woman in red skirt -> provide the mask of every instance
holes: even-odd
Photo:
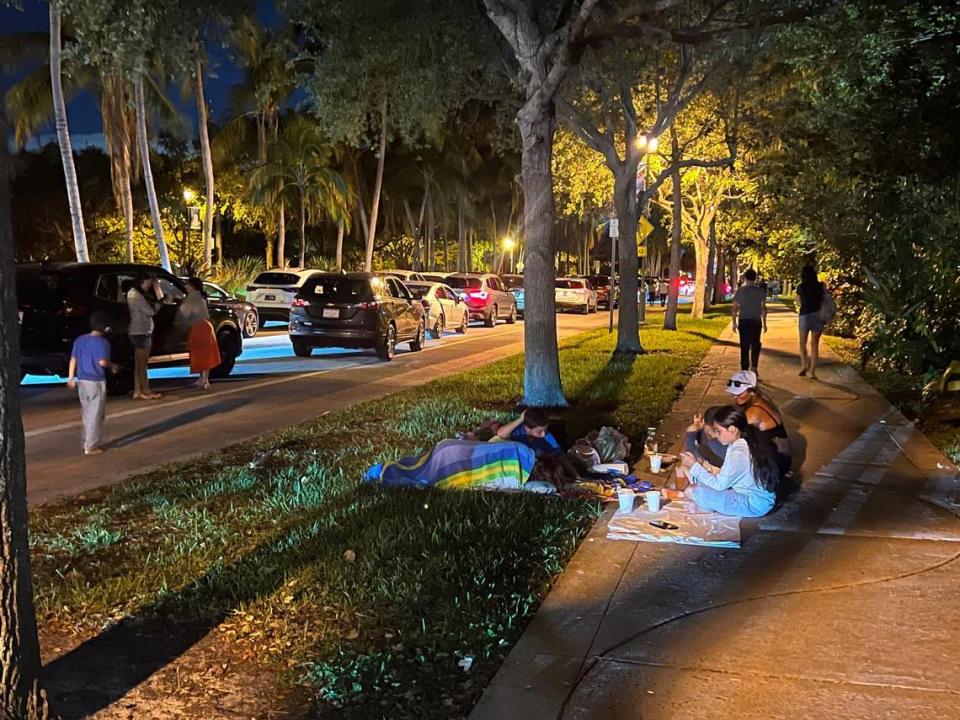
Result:
[[[190,357],[190,370],[199,374],[197,385],[201,390],[208,390],[210,386],[209,379],[209,371],[222,363],[214,330],[209,318],[209,312],[203,292],[203,284],[199,278],[193,277],[186,280],[187,295],[180,307],[180,323],[188,329],[188,346]]]

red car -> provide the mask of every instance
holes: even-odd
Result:
[[[486,326],[494,327],[499,319],[504,319],[509,325],[516,322],[518,315],[516,298],[506,287],[498,276],[491,274],[457,273],[447,277],[445,282],[459,294],[469,308],[470,318],[483,320]]]

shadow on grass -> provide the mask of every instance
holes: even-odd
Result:
[[[578,392],[572,409],[565,414],[565,429],[569,439],[574,440],[583,436],[589,431],[612,423],[612,413],[619,407],[623,400],[622,393],[637,360],[641,356],[634,354],[612,353],[604,367]]]
[[[236,562],[212,567],[207,573],[186,586],[143,607],[134,615],[123,619],[46,666],[44,676],[55,709],[63,720],[84,718],[111,705],[165,666],[188,651],[240,607],[276,592],[289,577],[316,560],[327,548],[340,546],[349,524],[332,521],[339,517],[356,522],[358,517],[388,517],[399,510],[385,494],[360,490],[346,493],[325,516],[329,521],[322,526],[305,519],[264,542]]]

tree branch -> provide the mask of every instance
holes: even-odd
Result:
[[[619,165],[619,160],[612,136],[608,136],[601,132],[590,120],[587,116],[563,98],[557,98],[556,105],[561,120],[580,137],[582,141],[595,151],[603,155],[608,165],[612,169]]]

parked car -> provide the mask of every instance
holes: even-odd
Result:
[[[16,272],[17,296],[20,324],[21,374],[66,376],[73,342],[78,336],[88,332],[91,312],[98,311],[108,317],[113,361],[121,366],[121,372],[108,375],[108,392],[120,395],[133,387],[133,350],[128,337],[129,314],[125,296],[138,274],[143,273],[157,279],[163,292],[162,306],[154,318],[155,326],[150,362],[152,366],[188,365],[187,330],[175,322],[178,305],[185,296],[186,290],[182,281],[158,267],[133,264],[55,263],[18,265]],[[237,357],[242,353],[242,334],[239,321],[232,308],[210,303],[210,319],[215,329],[222,363],[211,371],[211,377],[226,377],[231,373]]]
[[[431,272],[426,273],[421,273],[423,280],[421,281],[431,282],[435,282],[444,283],[449,273],[443,272],[444,273]]]
[[[517,274],[506,274],[501,276],[503,282],[506,287],[513,295],[516,301],[517,309],[520,316],[523,316],[524,308],[524,298],[523,275]]]
[[[296,356],[309,357],[315,347],[373,348],[382,360],[392,360],[398,342],[409,342],[412,351],[421,351],[425,343],[425,322],[423,306],[397,278],[369,273],[316,273],[306,280],[292,301],[290,312],[289,334]]]
[[[306,269],[276,269],[262,272],[247,286],[247,301],[256,305],[261,328],[267,320],[289,321],[291,302],[305,282],[319,271]]]
[[[494,327],[498,319],[505,319],[508,324],[516,323],[518,315],[517,303],[512,293],[507,290],[498,276],[491,274],[467,273],[457,273],[447,276],[446,283],[457,292],[467,305],[472,319],[480,319],[489,327]]]
[[[558,309],[570,309],[577,308],[584,314],[597,311],[598,300],[596,291],[588,279],[584,278],[565,277],[556,279],[555,290],[555,301]]]
[[[426,326],[434,339],[440,339],[446,328],[455,328],[457,332],[462,334],[466,332],[469,324],[469,310],[466,304],[453,289],[443,283],[417,282],[406,282],[406,287],[415,298],[421,301],[424,309]]]
[[[244,338],[252,338],[257,334],[259,327],[259,315],[254,304],[228,292],[217,284],[204,280],[203,287],[208,306],[226,307],[232,310],[237,316]]]
[[[425,280],[424,276],[419,272],[405,269],[386,269],[378,272],[382,275],[395,277],[400,279],[404,282],[408,282],[412,281],[421,282]]]
[[[596,291],[598,304],[609,310],[611,305],[610,280],[610,276],[598,275],[592,275],[585,278],[592,284]],[[613,289],[612,300],[613,307],[617,307],[619,300],[619,286],[615,284]]]

